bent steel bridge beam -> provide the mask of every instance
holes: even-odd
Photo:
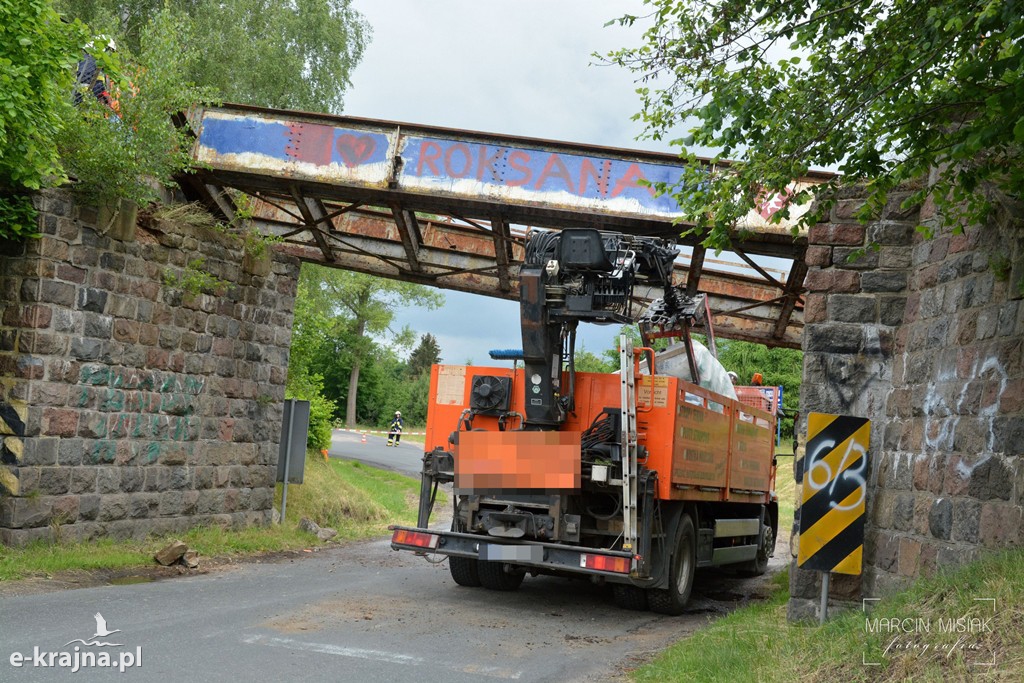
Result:
[[[230,220],[242,213],[266,233],[284,238],[277,248],[310,262],[435,286],[510,299],[518,298],[518,272],[528,231],[580,226],[668,238],[695,247],[689,264],[677,263],[675,281],[709,296],[717,335],[798,349],[802,335],[802,299],[806,235],[792,236],[789,223],[770,223],[771,201],[737,225],[736,251],[753,266],[752,275],[710,270],[697,239],[678,239],[680,211],[670,196],[654,196],[647,183],[672,182],[680,176],[680,161],[672,155],[372,120],[227,105],[190,111],[187,122],[196,137],[193,154],[195,172],[181,177],[182,190]],[[775,278],[748,255],[774,256],[794,261],[787,278]],[[797,183],[823,182],[828,173],[800,178]]]

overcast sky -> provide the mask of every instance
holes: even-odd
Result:
[[[643,127],[630,119],[640,108],[632,75],[623,69],[593,64],[592,53],[640,44],[641,30],[603,24],[625,13],[642,14],[644,6],[637,0],[518,0],[514,2],[475,2],[466,0],[356,0],[352,2],[373,27],[372,41],[352,77],[353,85],[346,97],[346,115],[620,147],[669,151],[664,145],[636,140]],[[448,305],[441,311],[402,310],[399,325],[407,324],[419,334],[432,333],[438,340],[445,363],[491,364],[486,351],[496,348],[521,348],[518,303],[445,290]],[[596,353],[609,347],[617,329],[587,325],[581,340],[587,349]]]

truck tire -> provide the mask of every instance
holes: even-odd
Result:
[[[670,586],[666,589],[652,589],[648,591],[648,602],[651,610],[658,613],[675,616],[683,614],[692,589],[696,565],[696,536],[693,521],[689,514],[683,514],[680,519],[668,580]]]
[[[481,586],[481,582],[478,570],[478,563],[477,559],[454,556],[449,556],[449,567],[451,575],[457,585],[469,587],[477,587]]]
[[[505,591],[512,591],[519,588],[525,577],[525,572],[505,572],[504,562],[492,561],[478,561],[478,572],[480,584],[487,589]]]
[[[629,584],[622,584],[616,583],[612,585],[613,599],[616,606],[622,609],[637,611],[644,611],[648,609],[648,597],[646,591],[636,586]]]
[[[753,577],[762,575],[767,572],[769,557],[770,553],[773,551],[775,543],[773,532],[771,526],[763,525],[762,532],[762,542],[758,549],[757,555],[755,559],[741,564],[736,565],[736,571],[738,575],[745,577]]]

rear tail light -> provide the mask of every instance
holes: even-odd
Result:
[[[580,557],[580,567],[589,569],[627,574],[631,571],[632,559],[627,557],[621,557],[591,554],[582,554]]]
[[[439,535],[402,529],[398,529],[394,531],[392,539],[393,543],[433,549],[437,547],[439,539]]]

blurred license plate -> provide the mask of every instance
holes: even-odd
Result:
[[[525,545],[510,545],[486,544],[481,547],[480,552],[479,559],[487,561],[520,561],[541,562],[543,559],[543,548],[539,546]]]

